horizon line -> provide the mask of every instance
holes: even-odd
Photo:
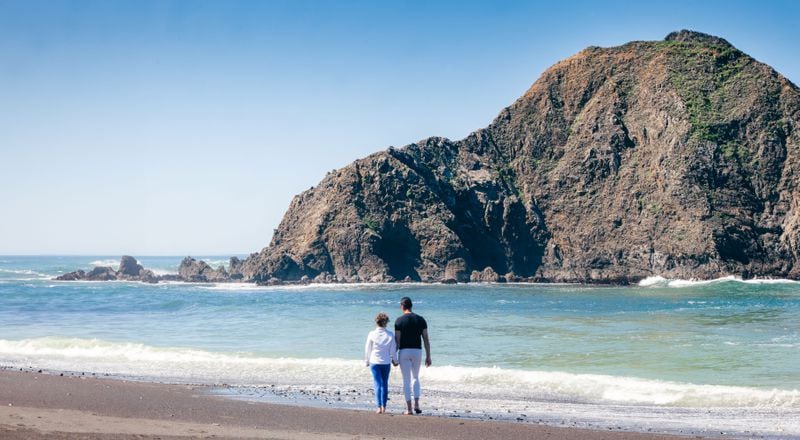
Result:
[[[233,253],[195,253],[173,254],[145,254],[123,253],[113,254],[115,253],[77,253],[73,254],[65,253],[18,253],[8,254],[0,253],[0,257],[109,257],[124,256],[126,255],[136,257],[163,257],[208,256],[232,256],[249,255],[255,252],[235,252]]]

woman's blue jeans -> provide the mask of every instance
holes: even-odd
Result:
[[[389,364],[385,364],[383,365],[371,365],[371,371],[373,376],[375,387],[375,392],[376,402],[378,407],[385,407],[388,399],[388,382],[391,365]]]

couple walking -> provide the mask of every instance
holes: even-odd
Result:
[[[383,311],[377,315],[375,319],[377,326],[367,337],[365,349],[365,362],[371,369],[375,385],[375,395],[378,408],[377,413],[385,413],[388,396],[388,382],[391,365],[400,366],[403,380],[403,389],[407,408],[404,414],[410,415],[422,413],[419,404],[420,391],[419,372],[422,359],[422,341],[426,351],[425,366],[431,366],[431,353],[426,320],[422,317],[412,312],[412,302],[410,298],[404,296],[400,301],[402,314],[395,322],[395,332],[385,329],[390,319]],[[412,390],[414,400],[412,405]]]

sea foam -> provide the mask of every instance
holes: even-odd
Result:
[[[120,261],[118,260],[110,259],[106,259],[104,260],[96,260],[89,262],[89,265],[95,267],[111,267],[117,270],[119,266]]]
[[[638,283],[639,287],[662,287],[681,288],[708,285],[732,282],[750,284],[798,284],[798,281],[786,279],[774,279],[764,278],[744,279],[732,275],[709,280],[696,280],[670,279],[660,276],[653,276],[645,278]]]
[[[10,274],[12,277],[2,277],[10,280],[25,281],[41,280],[41,279],[50,277],[51,276],[43,273],[28,269],[0,269],[0,273],[6,274]]]
[[[330,291],[357,291],[361,290],[376,291],[383,289],[399,290],[404,289],[413,289],[417,287],[414,283],[319,283],[297,284],[269,285],[260,285],[253,283],[246,283],[226,282],[224,283],[193,283],[199,288],[205,290],[232,291],[315,291],[319,290]],[[430,285],[436,289],[437,285]]]
[[[168,269],[156,268],[149,268],[153,273],[153,274],[157,276],[170,275],[177,275],[177,270],[171,269],[173,270]]]
[[[235,352],[214,352],[196,349],[148,346],[143,344],[86,339],[47,337],[21,340],[0,340],[0,364],[13,367],[33,366],[62,371],[87,371],[122,376],[140,377],[166,381],[211,384],[223,382],[243,386],[257,386],[268,383],[326,386],[347,386],[368,383],[369,375],[361,360],[333,358],[302,359],[298,358],[270,357],[253,353]],[[705,385],[604,375],[522,370],[491,367],[437,366],[421,370],[421,377],[428,388],[448,393],[475,393],[489,398],[605,404],[645,405],[689,408],[730,407],[800,409],[800,390],[761,389],[748,387]],[[392,375],[393,386],[399,385],[399,375]]]

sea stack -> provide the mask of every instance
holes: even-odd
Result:
[[[242,264],[244,278],[256,281],[313,279],[324,272],[340,281],[465,281],[468,273],[476,281],[502,280],[625,283],[656,275],[674,278],[708,279],[723,276],[800,278],[799,248],[800,234],[800,91],[790,81],[721,38],[686,30],[669,34],[663,41],[639,41],[612,48],[590,47],[548,69],[516,102],[501,111],[491,125],[457,141],[436,137],[376,153],[328,174],[317,186],[295,197],[268,246]]]

